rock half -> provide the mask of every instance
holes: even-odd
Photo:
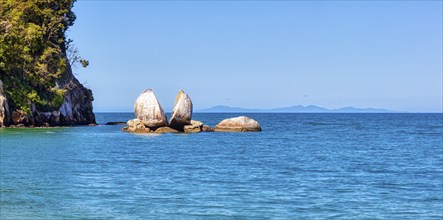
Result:
[[[144,125],[152,130],[154,130],[159,127],[168,126],[167,118],[161,105],[157,99],[154,93],[150,88],[141,93],[138,97],[135,102],[134,107],[136,117],[143,122]]]
[[[241,117],[229,118],[224,120],[215,126],[214,131],[219,132],[250,132],[261,131],[261,127],[259,123],[253,119],[248,117],[243,116],[239,116]]]
[[[172,112],[172,114],[170,120],[170,127],[175,129],[178,130],[183,131],[185,125],[190,125],[192,117],[193,105],[191,100],[189,96],[182,90],[180,90],[179,93],[176,98]]]

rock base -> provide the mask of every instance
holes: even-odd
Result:
[[[203,123],[199,121],[191,120],[190,125],[185,125],[184,128],[184,132],[187,133],[197,133],[202,132],[203,128]]]
[[[126,122],[127,126],[126,126],[121,130],[123,131],[131,133],[185,133],[190,133],[209,132],[214,130],[209,126],[205,125],[201,122],[192,120],[190,125],[188,125],[184,126],[184,130],[182,131],[177,130],[173,128],[167,126],[157,127],[159,128],[151,127],[147,127],[141,120],[137,119],[133,119]]]

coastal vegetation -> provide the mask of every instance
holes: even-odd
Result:
[[[67,40],[65,33],[69,26],[73,25],[76,17],[72,10],[74,1],[70,0],[53,0],[49,1],[35,0],[26,1],[14,0],[2,0],[0,10],[1,19],[0,24],[0,76],[4,84],[4,89],[10,100],[11,107],[19,109],[27,113],[31,113],[30,102],[35,103],[39,107],[48,110],[55,110],[61,107],[65,91],[63,88],[56,88],[56,79],[59,79],[70,65],[67,56],[67,51],[77,51],[72,44],[72,40]],[[78,54],[71,54],[71,59],[80,62],[86,66],[88,62],[79,58]]]
[[[72,75],[71,66],[80,63],[84,68],[90,63],[78,56],[78,51],[71,40],[66,37],[66,30],[74,24],[76,17],[72,10],[75,0],[0,0],[0,79],[3,83],[3,89],[7,98],[8,110],[15,111],[24,118],[35,115],[35,111],[46,112],[59,111],[65,99],[67,92],[70,88],[62,81],[70,81],[76,83]],[[91,90],[85,93],[90,93],[92,98]]]

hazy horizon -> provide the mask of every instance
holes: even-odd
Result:
[[[110,1],[77,1],[73,9],[77,16],[76,24],[68,30],[68,37],[73,39],[82,57],[90,61],[88,69],[74,68],[80,81],[94,92],[94,112],[132,112],[135,99],[145,88],[152,88],[166,111],[171,109],[178,91],[182,89],[191,96],[196,111],[219,105],[235,107],[267,109],[300,105],[315,105],[330,109],[352,106],[358,108],[376,108],[409,112],[443,112],[442,96],[442,1],[425,1],[323,2],[288,2],[284,1],[274,2],[261,1],[169,2],[134,1],[130,2]]]
[[[354,108],[358,110],[374,109],[375,110],[384,110],[388,112],[348,112],[351,113],[370,113],[368,114],[377,113],[382,113],[380,114],[389,113],[401,113],[399,114],[407,113],[405,114],[412,113],[424,114],[431,113],[429,114],[439,113],[443,113],[438,111],[434,112],[418,112],[398,111],[394,109],[372,108],[362,108],[354,106],[345,106],[337,108],[326,108],[322,106],[316,105],[301,105],[299,106],[307,107],[312,106],[326,109],[331,112],[271,112],[278,109],[295,107],[298,105],[288,106],[283,106],[268,108],[246,108],[235,106],[217,105],[206,108],[202,109],[193,109],[193,113],[347,113],[345,112],[335,112],[333,111],[348,108]],[[240,112],[231,112],[233,111],[225,112],[207,111],[217,107],[226,107],[236,109],[241,109],[249,111],[244,112],[238,111]],[[94,110],[95,113],[134,113],[133,108],[132,110],[118,111],[100,111]],[[168,114],[172,113],[172,109],[166,109],[163,107],[165,112],[169,118]],[[251,110],[258,110],[258,112],[250,111]]]

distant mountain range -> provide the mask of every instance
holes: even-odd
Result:
[[[364,108],[346,107],[335,109],[329,109],[313,105],[305,106],[300,105],[288,107],[269,109],[250,109],[246,108],[232,107],[220,105],[209,108],[197,111],[195,112],[210,113],[394,113],[394,111],[384,109],[368,108]]]

